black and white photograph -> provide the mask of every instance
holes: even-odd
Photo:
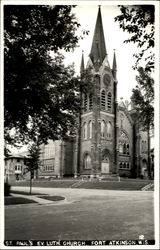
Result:
[[[139,249],[159,249],[159,66],[159,42],[159,15],[160,1],[20,1],[16,1],[2,1],[1,6],[1,131],[1,211],[0,245],[2,249]]]

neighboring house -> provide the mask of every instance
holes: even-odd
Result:
[[[39,173],[39,177],[54,177],[73,176],[77,177],[78,175],[95,177],[112,174],[117,174],[121,176],[134,177],[140,176],[143,177],[147,176],[147,133],[143,131],[140,125],[137,121],[136,113],[131,103],[125,102],[121,99],[120,103],[117,102],[117,84],[118,86],[117,73],[118,68],[116,61],[116,55],[114,51],[112,69],[110,66],[108,59],[104,36],[101,13],[101,9],[99,8],[97,20],[88,62],[86,68],[90,68],[94,76],[93,85],[93,92],[89,94],[84,94],[82,98],[83,105],[81,118],[79,123],[80,129],[76,138],[72,138],[67,141],[49,141],[47,145],[41,145],[41,165]],[[84,57],[82,54],[81,69],[81,73],[85,70],[84,62]]]
[[[5,180],[10,182],[17,180],[23,180],[26,173],[27,173],[27,169],[26,160],[29,158],[27,154],[28,154],[28,152],[24,152],[22,153],[16,154],[6,157],[5,158]]]

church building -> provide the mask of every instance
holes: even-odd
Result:
[[[77,133],[77,137],[66,141],[49,141],[48,145],[42,145],[41,162],[41,167],[39,171],[39,177],[45,177],[82,176],[97,177],[109,175],[117,175],[131,177],[143,176],[147,175],[147,133],[141,128],[136,119],[136,114],[131,104],[123,101],[123,98],[119,104],[117,98],[117,87],[118,83],[117,74],[118,66],[116,62],[116,54],[114,50],[112,66],[111,68],[108,59],[105,41],[100,7],[99,7],[97,19],[93,38],[88,62],[86,68],[90,68],[93,76],[93,88],[89,93],[83,94],[82,99],[83,106],[79,121],[79,129]],[[84,62],[84,55],[82,55],[81,68],[81,75],[85,69]]]

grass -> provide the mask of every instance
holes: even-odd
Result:
[[[39,196],[37,197],[41,198],[52,201],[58,201],[66,199],[65,198],[61,196],[49,196],[45,195],[47,196]]]
[[[29,190],[28,192],[26,191],[12,190],[11,189],[11,193],[16,194],[28,195],[32,195],[30,196],[35,195],[42,195],[45,193],[37,193],[33,192],[30,194]]]
[[[119,182],[114,180],[102,181],[92,181],[86,180],[88,181],[83,181],[79,179],[75,180],[76,179],[72,179],[66,180],[67,179],[53,180],[52,181],[46,180],[38,180],[38,179],[33,181],[33,187],[39,187],[58,188],[79,188],[94,189],[123,190],[139,190],[150,183],[153,183],[153,180],[149,180],[131,179],[121,179],[121,181]],[[29,181],[25,181],[23,182],[17,182],[11,185],[14,186],[29,186]],[[76,185],[77,182],[77,187]]]
[[[5,197],[5,205],[14,205],[23,204],[38,203],[30,199],[22,198],[24,197],[18,197],[9,196]]]
[[[99,182],[101,183],[95,182],[86,182],[82,183],[82,186],[81,184],[80,188],[93,189],[98,189],[115,190],[142,190],[140,189],[144,187],[144,186],[148,184],[148,182],[131,182],[127,181],[129,182],[124,181],[116,182],[109,181],[107,182]]]

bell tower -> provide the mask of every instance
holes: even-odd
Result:
[[[86,67],[91,69],[91,72],[93,76],[92,84],[93,88],[91,93],[87,93],[82,96],[82,101],[83,105],[81,117],[81,146],[80,165],[80,174],[95,177],[102,175],[108,175],[106,174],[116,173],[117,157],[117,110],[117,80],[116,76],[117,70],[116,56],[114,51],[113,61],[113,65],[112,70],[108,61],[108,57],[106,49],[102,20],[101,12],[101,8],[99,7],[91,49],[88,62]],[[84,69],[84,63],[83,66]]]

